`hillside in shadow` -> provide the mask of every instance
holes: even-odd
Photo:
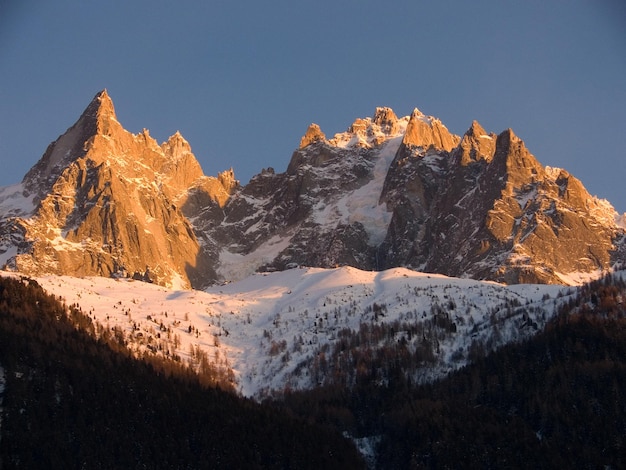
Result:
[[[45,292],[33,281],[0,277],[0,365],[4,371],[5,387],[2,397],[0,433],[0,468],[356,468],[362,468],[362,462],[352,443],[329,427],[306,423],[272,408],[259,405],[220,388],[206,386],[207,381],[184,366],[168,361],[134,359],[125,347],[121,336],[107,328],[97,333],[90,319],[75,306],[67,307]]]

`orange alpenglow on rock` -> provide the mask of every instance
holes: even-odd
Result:
[[[305,134],[301,139],[300,143],[299,148],[302,149],[310,145],[315,142],[322,141],[326,140],[325,134],[320,129],[319,125],[312,123],[308,128]]]
[[[398,266],[453,276],[517,283],[525,282],[566,283],[592,276],[626,261],[626,233],[612,205],[589,194],[580,181],[563,170],[543,167],[511,129],[489,134],[475,120],[461,138],[451,133],[438,119],[415,110],[410,116],[398,118],[391,108],[377,107],[373,117],[355,119],[347,131],[327,139],[318,125],[311,123],[283,174],[264,169],[241,187],[230,168],[214,177],[205,176],[187,141],[178,131],[160,146],[146,130],[136,135],[125,130],[116,118],[113,104],[106,90],[98,93],[75,124],[51,144],[20,185],[0,189],[0,261],[6,267],[28,274],[117,275],[121,272],[146,277],[163,286],[200,288],[219,280],[238,279],[259,270],[279,270],[293,265],[324,267],[348,265],[365,270],[382,270]]]
[[[143,272],[148,265],[154,281],[160,284],[182,287],[199,287],[215,276],[211,262],[203,251],[189,221],[183,212],[191,209],[190,191],[203,194],[206,201],[223,205],[237,184],[233,177],[205,177],[187,142],[178,131],[160,146],[145,130],[137,136],[125,130],[117,120],[113,103],[107,92],[103,90],[97,94],[75,124],[49,146],[41,160],[28,172],[23,181],[26,191],[36,193],[39,203],[35,213],[29,220],[20,222],[32,246],[15,257],[15,268],[25,273],[35,275],[43,273],[110,276],[122,269],[127,273]]]

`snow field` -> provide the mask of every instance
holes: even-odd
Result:
[[[342,330],[358,331],[362,324],[391,324],[396,321],[412,323],[432,320],[435,311],[443,311],[455,325],[454,333],[437,335],[437,361],[427,370],[421,371],[416,379],[426,380],[440,376],[467,363],[472,342],[479,341],[491,348],[536,332],[552,315],[563,286],[533,285],[504,286],[499,284],[420,273],[401,268],[378,272],[363,271],[348,267],[334,269],[300,268],[280,272],[255,274],[240,281],[209,288],[205,291],[173,290],[137,281],[91,277],[48,276],[35,279],[43,288],[64,300],[67,305],[79,304],[82,310],[103,327],[122,330],[130,347],[139,353],[148,351],[182,361],[193,362],[200,351],[216,366],[234,370],[237,389],[245,396],[258,397],[290,387],[296,389],[316,386],[308,366],[326,344],[326,351],[335,344]],[[528,318],[516,306],[524,306],[532,318]],[[399,342],[405,334],[398,330],[395,337]]]

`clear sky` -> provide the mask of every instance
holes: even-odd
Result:
[[[408,115],[415,108],[440,118],[452,133],[463,134],[476,118],[486,130],[498,133],[511,127],[543,165],[560,166],[581,179],[591,193],[609,200],[621,212],[626,212],[626,3],[622,0],[514,0],[456,1],[282,0],[262,1],[120,0],[0,0],[0,187],[18,182],[43,153],[48,145],[74,123],[99,89],[108,88],[122,126],[135,133],[145,128],[161,143],[178,129],[189,142],[207,175],[233,167],[242,184],[266,166],[282,173],[310,122],[318,123],[328,137],[346,130],[356,117],[372,116],[376,106],[390,106],[398,116]]]

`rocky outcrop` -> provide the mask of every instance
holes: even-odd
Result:
[[[488,134],[477,121],[473,121],[471,126],[462,138],[453,156],[458,160],[458,164],[465,166],[481,160],[491,161],[495,152],[496,135],[492,133]]]
[[[326,139],[325,135],[320,128],[318,124],[312,123],[307,130],[300,142],[299,148],[302,149],[316,142],[321,141],[325,141]]]
[[[406,130],[403,140],[403,145],[409,147],[420,147],[427,148],[432,147],[450,152],[459,142],[458,136],[452,135],[447,129],[439,120],[432,117],[427,117],[416,108],[411,115]]]

